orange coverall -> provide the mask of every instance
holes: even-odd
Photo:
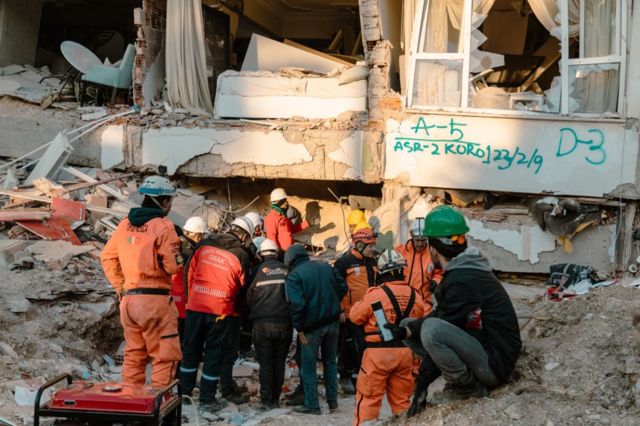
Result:
[[[404,270],[404,275],[410,286],[416,290],[421,297],[427,304],[432,305],[431,296],[429,289],[430,284],[432,280],[439,284],[443,278],[443,274],[441,270],[434,267],[429,251],[427,246],[422,252],[417,252],[414,247],[412,240],[409,240],[406,244],[402,244],[395,247],[395,250],[404,257],[407,262],[407,266]]]
[[[366,421],[377,419],[385,392],[393,414],[400,414],[408,409],[413,388],[413,379],[412,372],[413,356],[412,351],[399,341],[383,342],[372,307],[375,302],[381,302],[388,323],[395,323],[398,316],[396,310],[399,309],[401,317],[421,317],[428,307],[416,291],[410,287],[403,281],[393,281],[369,289],[362,300],[351,307],[350,320],[356,324],[364,325],[367,343],[356,385],[356,404],[354,414],[354,425],[358,425]],[[383,287],[389,291],[397,302],[398,308],[394,307],[391,299]]]
[[[101,261],[106,277],[121,297],[120,308],[120,317],[126,343],[122,373],[122,383],[141,386],[145,384],[145,372],[148,359],[151,358],[152,366],[151,384],[155,387],[164,387],[174,378],[178,364],[182,357],[178,335],[177,310],[169,294],[172,284],[171,275],[177,273],[182,260],[180,253],[180,243],[172,222],[165,218],[156,217],[139,226],[133,226],[127,218],[121,222],[101,253]],[[149,290],[160,292],[166,290],[166,294],[126,294],[130,291],[144,292]]]

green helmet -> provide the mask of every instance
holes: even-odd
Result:
[[[469,230],[464,217],[459,211],[449,206],[443,205],[439,205],[432,209],[425,218],[425,223],[423,231],[423,236],[430,238],[440,238],[466,234]]]

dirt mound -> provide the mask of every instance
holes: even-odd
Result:
[[[616,284],[607,288],[597,289],[574,300],[559,302],[537,301],[531,304],[532,317],[524,326],[522,333],[524,349],[516,368],[513,382],[494,391],[487,398],[430,407],[420,415],[406,421],[405,425],[442,424],[469,425],[497,425],[510,424],[533,425],[553,425],[598,424],[637,425],[640,412],[640,367],[638,353],[633,339],[632,324],[633,313],[640,312],[640,290]]]

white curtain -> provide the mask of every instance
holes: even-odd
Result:
[[[462,61],[418,61],[416,65],[413,90],[413,103],[417,105],[460,106],[461,95],[462,67]],[[438,53],[457,52],[461,51],[464,34],[461,30],[465,0],[424,0],[428,3],[427,22],[422,23],[419,51],[429,53]],[[471,58],[478,52],[478,48],[486,39],[477,28],[482,24],[495,0],[474,0],[471,33]]]
[[[207,76],[204,30],[201,0],[168,0],[167,7],[166,48],[166,63],[167,85],[169,100],[173,106],[188,109],[198,109],[211,113],[213,108],[209,90]]]
[[[617,112],[619,76],[619,64],[600,64],[575,66],[570,67],[569,72],[571,107],[569,112],[592,113]],[[615,30],[616,0],[583,0],[585,4],[584,40],[579,40],[583,45],[585,58],[606,56],[615,54],[614,46],[618,41],[614,39]],[[531,7],[537,18],[554,37],[561,39],[560,16],[558,0],[528,0]],[[580,0],[569,0],[569,37],[580,37]]]

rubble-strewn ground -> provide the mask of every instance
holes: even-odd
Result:
[[[514,382],[494,391],[488,398],[431,407],[415,418],[390,420],[388,407],[383,408],[382,416],[388,424],[422,425],[426,424],[485,425],[521,424],[529,425],[607,424],[624,425],[638,424],[640,412],[640,370],[637,351],[632,338],[631,318],[633,312],[640,312],[640,290],[616,285],[599,289],[574,300],[554,303],[541,299],[541,287],[508,286],[523,325],[524,352],[517,366]],[[114,356],[121,340],[114,295],[103,276],[96,259],[88,253],[68,260],[65,267],[36,261],[34,269],[10,271],[6,266],[0,272],[0,416],[17,424],[30,424],[32,407],[18,407],[13,399],[16,387],[35,389],[42,380],[64,371],[71,371],[78,377],[107,380],[117,375],[102,358],[103,353]],[[324,416],[295,415],[285,408],[265,413],[256,410],[257,396],[252,396],[252,404],[227,408],[214,424],[348,425],[352,422],[354,397],[341,398],[339,411],[329,415],[325,402],[321,401]],[[184,413],[190,425],[196,425],[192,407],[185,406]],[[213,424],[215,420],[199,417],[199,424]],[[443,383],[435,383],[432,390],[437,393]],[[293,378],[288,385],[293,386],[297,379]]]

